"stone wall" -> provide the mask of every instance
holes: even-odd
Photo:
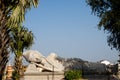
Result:
[[[24,80],[65,80],[63,79],[64,77],[64,72],[30,72],[32,73],[28,72],[30,73],[25,73],[24,76]]]

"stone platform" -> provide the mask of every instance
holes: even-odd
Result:
[[[65,80],[63,79],[64,77],[64,72],[30,72],[32,73],[28,72],[30,73],[24,73],[24,80]]]

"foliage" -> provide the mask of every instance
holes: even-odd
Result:
[[[37,7],[38,3],[39,0],[0,0],[0,80],[2,80],[2,78],[5,68],[7,61],[8,63],[9,54],[11,50],[11,44],[12,38],[10,38],[14,35],[11,34],[11,28],[16,27],[16,28],[22,25],[22,24],[25,19],[25,14],[27,11],[27,10],[31,9],[32,6]]]
[[[23,71],[22,58],[22,54],[24,49],[28,49],[33,43],[33,33],[26,28],[22,26],[16,28],[15,27],[10,30],[12,30],[11,34],[14,35],[12,37],[12,41],[11,46],[13,50],[13,51],[15,54],[15,61],[14,68],[16,73],[16,77],[13,78],[19,79],[21,75],[22,76],[23,75]]]
[[[21,75],[18,75],[16,71],[13,71],[12,76],[12,80],[19,80],[20,76]]]
[[[11,31],[4,26],[0,26],[0,80],[2,76],[3,76],[6,65],[8,61],[9,53],[10,52],[9,48],[10,38],[8,33]]]
[[[72,70],[65,72],[65,80],[80,80],[78,79],[82,78],[82,71],[78,70]]]
[[[17,27],[15,27],[11,29],[12,33],[11,31],[12,37],[12,42],[11,46],[14,52],[16,52],[16,50],[20,50],[23,51],[25,49],[29,48],[33,43],[33,33],[23,26],[20,26],[16,28]]]
[[[2,77],[4,73],[6,65],[8,61],[8,60],[10,49],[9,50],[10,46],[9,42],[10,44],[10,39],[11,39],[9,35],[10,31],[9,27],[6,25],[7,17],[8,19],[6,12],[6,8],[4,4],[3,5],[2,1],[5,2],[2,0],[0,0],[0,80],[1,80]]]
[[[102,26],[104,30],[108,32],[108,39],[107,37],[108,44],[111,48],[115,48],[116,50],[120,51],[120,0],[86,0],[87,4],[91,7],[93,13],[99,17],[100,21],[98,25],[98,27],[101,29]]]

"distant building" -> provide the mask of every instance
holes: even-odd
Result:
[[[113,65],[110,61],[106,60],[101,60],[100,63],[102,64],[109,65]]]
[[[12,80],[12,76],[13,68],[11,64],[9,63],[7,67],[6,73],[7,72],[6,76],[7,80]]]

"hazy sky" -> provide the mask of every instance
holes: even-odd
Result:
[[[40,4],[39,4],[38,8],[33,8],[26,14],[26,18],[25,25],[27,27],[34,33],[35,39],[34,45],[33,45],[31,49],[40,51],[44,56],[48,56],[51,52],[55,52],[58,55],[65,58],[75,58],[73,57],[84,59],[82,60],[94,61],[98,61],[104,59],[111,60],[109,61],[115,62],[118,58],[118,52],[114,50],[111,50],[107,43],[107,34],[102,30],[98,30],[97,25],[97,24],[99,20],[97,17],[91,14],[91,10],[89,6],[88,7],[84,0],[40,0]]]

